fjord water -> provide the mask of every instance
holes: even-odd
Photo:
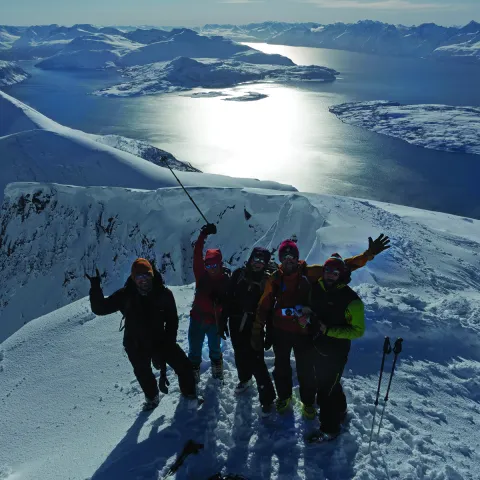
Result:
[[[436,151],[410,145],[405,142],[344,124],[328,111],[329,106],[345,102],[382,99],[414,104],[427,103],[480,106],[480,67],[421,59],[378,56],[334,50],[261,44],[248,44],[266,52],[283,54],[299,64],[325,65],[341,72],[336,82],[326,84],[315,82],[280,85],[275,84],[247,85],[221,91],[225,94],[239,96],[248,92],[266,93],[268,98],[254,102],[224,101],[224,97],[192,98],[190,92],[129,98],[104,98],[90,95],[95,89],[123,81],[115,72],[82,73],[42,71],[30,65],[25,66],[32,74],[32,79],[4,90],[60,123],[92,133],[121,135],[144,140],[166,150],[206,172],[274,180],[293,185],[301,191],[345,195],[384,201],[480,218],[480,190],[478,186],[480,159],[478,155]]]

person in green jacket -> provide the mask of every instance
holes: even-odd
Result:
[[[313,338],[315,353],[314,362],[317,390],[317,404],[320,408],[320,429],[317,435],[316,441],[326,441],[333,440],[340,432],[340,428],[346,416],[347,408],[346,398],[340,382],[344,368],[347,362],[351,341],[361,337],[365,330],[364,304],[357,294],[348,285],[350,278],[350,270],[339,254],[334,254],[325,262],[322,276],[312,285],[310,301],[312,327],[314,334]]]

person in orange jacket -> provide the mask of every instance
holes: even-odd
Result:
[[[251,339],[252,347],[259,352],[263,348],[266,324],[271,319],[273,326],[272,331],[275,359],[273,375],[278,398],[276,402],[277,412],[284,413],[291,403],[293,386],[290,356],[293,349],[296,362],[297,374],[302,405],[302,413],[307,419],[315,415],[314,404],[317,392],[314,364],[314,351],[311,332],[309,327],[310,299],[311,285],[323,277],[323,265],[307,266],[306,262],[299,259],[299,249],[293,240],[286,240],[280,244],[278,252],[280,263],[279,268],[268,280],[258,306]],[[369,248],[362,254],[345,259],[345,264],[352,271],[362,267],[377,254],[385,249],[389,239],[382,235],[374,241],[369,238]]]
[[[200,367],[202,359],[202,347],[206,335],[207,337],[211,362],[212,376],[218,379],[223,379],[223,364],[219,326],[222,313],[222,307],[227,293],[229,278],[229,271],[223,267],[222,252],[218,249],[208,249],[203,257],[203,251],[207,235],[216,234],[217,230],[215,224],[208,224],[203,226],[194,248],[193,268],[196,284],[195,294],[190,316],[190,322],[188,334],[189,348],[189,358],[193,366],[196,382],[200,380]]]

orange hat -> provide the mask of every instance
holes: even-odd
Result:
[[[150,273],[153,277],[153,268],[150,262],[147,260],[143,258],[137,258],[133,263],[131,269],[131,275],[133,280],[136,275],[141,274]]]

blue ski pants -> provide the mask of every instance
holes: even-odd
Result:
[[[188,332],[189,350],[188,358],[193,364],[200,365],[202,360],[202,349],[204,340],[206,335],[208,340],[209,356],[211,360],[221,360],[221,337],[218,335],[217,324],[207,324],[194,320],[191,318]]]

